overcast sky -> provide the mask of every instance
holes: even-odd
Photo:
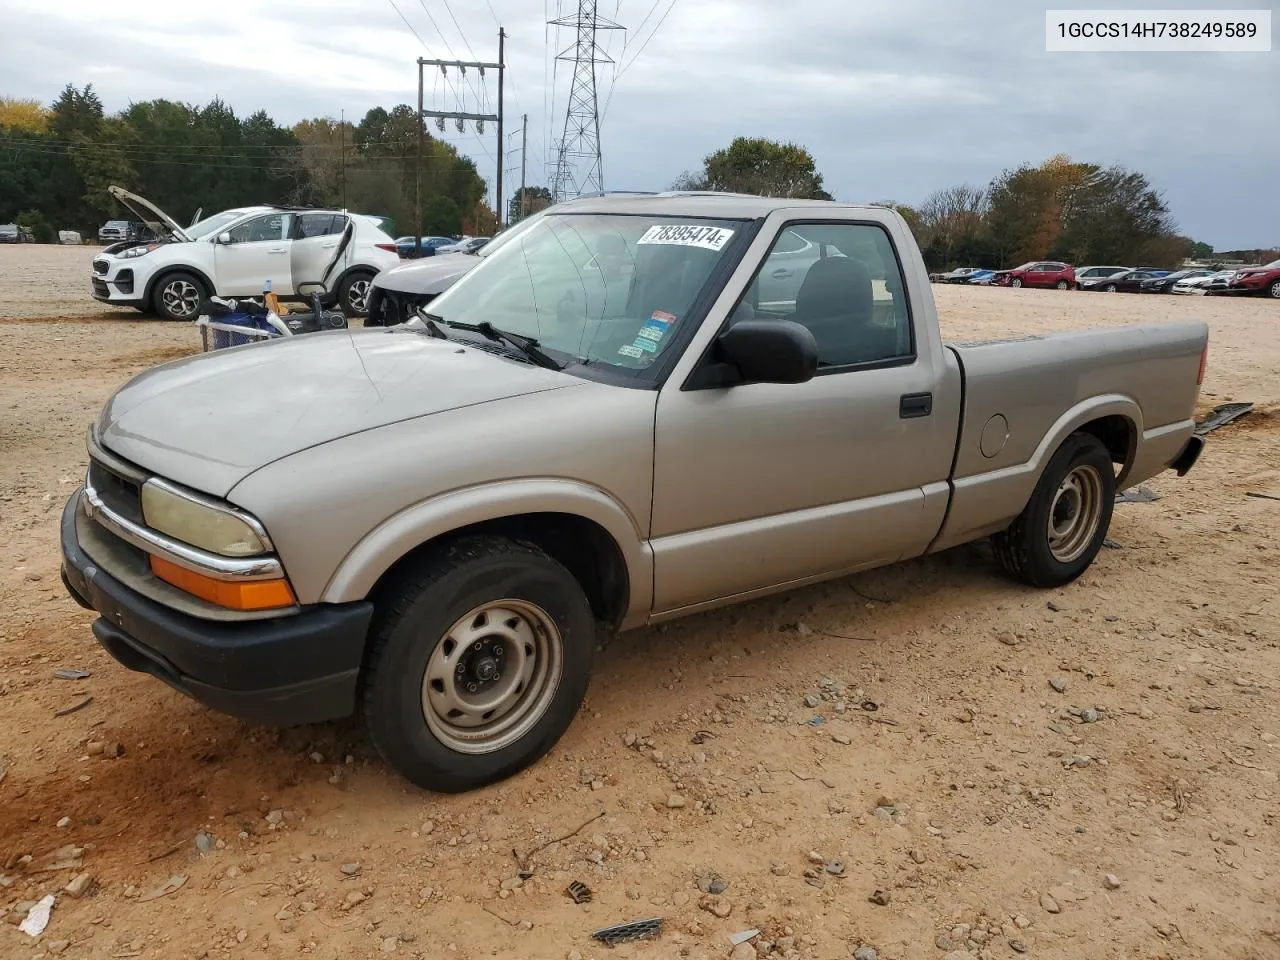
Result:
[[[935,188],[961,182],[984,184],[1004,168],[1066,152],[1075,159],[1140,169],[1163,192],[1184,233],[1223,249],[1280,244],[1280,52],[1239,54],[1051,54],[1044,51],[1044,6],[1019,0],[854,2],[839,0],[600,0],[600,11],[632,29],[612,36],[608,48],[623,68],[599,67],[606,189],[659,189],[739,134],[793,140],[811,149],[830,190],[841,200],[918,202]],[[174,0],[0,0],[4,55],[0,59],[0,95],[53,99],[65,83],[93,83],[110,111],[137,100],[165,97],[201,104],[218,95],[243,114],[264,107],[282,124],[321,114],[359,119],[370,106],[415,101],[417,56],[495,60],[498,19],[508,31],[508,130],[530,114],[529,181],[544,184],[553,141],[563,129],[570,65],[550,71],[548,51],[558,40],[543,21],[556,15],[557,0]],[[473,158],[492,185],[497,149],[492,126],[481,139],[449,128],[444,136]],[[1275,0],[1258,3],[1164,0],[1163,7],[1275,7]],[[459,109],[432,76],[427,81],[428,105]],[[518,183],[519,154],[512,152],[508,192]],[[475,88],[497,103],[493,76]],[[476,96],[468,85],[464,110],[476,110]],[[570,46],[571,31],[559,30],[559,49]],[[1091,8],[1137,6],[1094,1]]]

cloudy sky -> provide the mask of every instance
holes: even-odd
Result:
[[[600,0],[600,12],[631,28],[610,38],[608,48],[621,67],[599,67],[606,189],[659,189],[739,134],[793,140],[808,147],[838,200],[917,202],[935,188],[962,182],[984,184],[1003,168],[1061,153],[1100,164],[1118,163],[1142,171],[1163,191],[1184,232],[1223,249],[1280,244],[1280,54],[1045,53],[1044,7],[1020,0],[855,2],[834,0]],[[576,0],[131,0],[0,0],[4,35],[0,95],[52,99],[65,83],[93,83],[111,111],[131,101],[163,97],[203,104],[218,95],[243,114],[264,107],[283,124],[318,115],[359,117],[371,106],[414,102],[416,56],[495,60],[499,20],[509,33],[507,103],[513,130],[528,112],[530,183],[545,183],[553,142],[563,128],[570,67],[550,68],[549,50],[570,45],[570,31],[548,31],[543,21],[576,7]],[[482,139],[450,128],[445,136],[474,159],[491,183],[498,151],[491,126]],[[1274,8],[1274,0],[1255,3],[1164,0],[1163,7]],[[429,78],[426,97],[441,109],[457,109],[458,95]],[[493,77],[467,90],[463,109],[474,110],[480,93],[497,102]],[[1137,6],[1094,1],[1093,8]],[[518,179],[519,156],[507,157]]]

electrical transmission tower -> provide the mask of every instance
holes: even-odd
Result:
[[[577,15],[549,21],[552,26],[571,28],[577,33],[575,43],[556,56],[556,60],[571,61],[574,65],[563,135],[556,145],[557,159],[550,186],[554,203],[585,193],[603,191],[603,184],[596,77],[596,63],[614,63],[597,42],[597,31],[626,29],[620,25],[597,14],[597,0],[578,0]]]

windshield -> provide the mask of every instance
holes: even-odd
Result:
[[[185,228],[185,232],[193,241],[215,234],[222,228],[230,224],[244,215],[244,211],[233,210],[220,213],[204,219],[189,227]]]
[[[1264,265],[1264,269],[1280,269],[1280,259],[1276,260]]]
[[[546,216],[499,243],[496,239],[483,267],[472,271],[431,304],[430,313],[448,323],[474,325],[488,322],[498,329],[536,339],[543,349],[566,360],[605,365],[639,374],[661,356],[707,283],[741,223],[690,218],[586,214]]]

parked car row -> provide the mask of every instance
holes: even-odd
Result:
[[[492,238],[486,237],[468,237],[456,238],[440,236],[422,236],[420,257],[427,257],[439,254],[464,253],[476,253]],[[402,259],[415,259],[419,256],[418,238],[414,236],[403,236],[396,239],[397,252]]]
[[[34,242],[34,237],[30,231],[25,229],[14,223],[0,224],[0,243],[11,244],[15,244],[27,242]]]
[[[1258,294],[1280,299],[1280,259],[1266,265],[1219,271],[1203,268],[1191,268],[1173,271],[1150,267],[1129,267],[1110,265],[1076,267],[1056,261],[1034,261],[1009,270],[997,271],[974,267],[961,267],[947,272],[931,274],[930,279],[935,282],[958,284],[1050,288],[1102,292],[1205,294]]]

